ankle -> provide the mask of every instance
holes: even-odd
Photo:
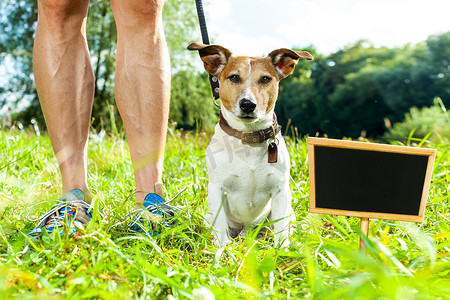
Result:
[[[82,191],[84,195],[84,200],[85,202],[90,204],[92,201],[92,195],[90,191],[87,187],[73,187],[69,188],[65,188],[63,189],[63,193],[66,193],[72,190],[77,189]]]
[[[157,183],[151,186],[139,187],[136,188],[135,200],[140,203],[143,203],[146,196],[151,193],[157,194],[163,198],[162,184],[161,183]]]

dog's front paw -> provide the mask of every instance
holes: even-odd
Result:
[[[226,247],[231,242],[229,239],[227,234],[226,233],[222,233],[216,232],[213,234],[214,238],[214,244],[218,247]]]

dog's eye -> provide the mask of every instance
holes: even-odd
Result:
[[[238,75],[232,75],[228,77],[229,80],[234,83],[239,83],[240,81],[240,76]]]
[[[269,83],[272,79],[271,77],[267,76],[262,76],[259,81],[259,83],[264,84],[265,84]]]

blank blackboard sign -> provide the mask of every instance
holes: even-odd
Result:
[[[310,212],[315,213],[340,215],[369,218],[422,222],[428,193],[436,150],[420,148],[337,140],[321,138],[308,138],[308,148],[310,175]]]

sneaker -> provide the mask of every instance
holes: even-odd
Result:
[[[84,193],[77,188],[66,193],[57,200],[45,201],[38,203],[32,207],[27,216],[27,220],[33,222],[38,222],[34,229],[27,234],[31,236],[39,236],[44,229],[49,234],[56,230],[62,237],[65,225],[68,230],[69,237],[75,234],[78,232],[77,228],[86,224],[91,220],[93,207],[88,203],[84,201]],[[49,202],[57,202],[48,212],[39,218],[35,219],[29,218],[29,215],[33,208],[37,206]]]
[[[175,225],[175,218],[182,209],[169,204],[171,202],[179,196],[185,189],[179,193],[172,199],[166,202],[158,195],[153,193],[149,193],[144,200],[143,208],[137,210],[129,214],[127,217],[136,214],[132,221],[128,227],[129,230],[135,232],[147,232],[151,235],[157,235],[164,228],[170,228]]]

